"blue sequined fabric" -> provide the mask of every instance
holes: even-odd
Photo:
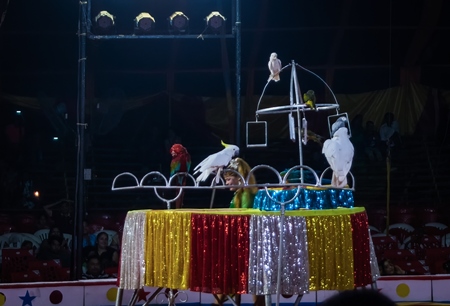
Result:
[[[296,198],[293,201],[285,205],[285,210],[312,209],[310,210],[327,209],[334,209],[339,207],[348,208],[354,208],[354,199],[352,190],[332,189],[317,189],[301,188],[297,197],[295,197],[298,191],[297,188],[285,190],[277,189],[268,189],[267,191],[274,201],[269,197],[264,189],[258,191],[255,198],[253,208],[268,211],[278,211],[281,209],[281,205],[275,201],[286,202],[294,198]]]

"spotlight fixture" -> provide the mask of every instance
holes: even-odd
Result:
[[[225,26],[225,22],[226,18],[217,11],[213,11],[205,18],[207,27],[208,28],[214,33],[218,33],[224,30]]]
[[[100,12],[95,18],[95,22],[98,30],[102,32],[107,32],[111,30],[114,27],[115,23],[115,16],[114,16],[107,11],[100,11]]]
[[[135,19],[135,31],[139,33],[147,33],[151,31],[154,28],[155,20],[150,14],[146,12],[141,12]]]
[[[169,18],[169,27],[170,31],[172,31],[180,33],[184,33],[187,31],[189,24],[189,19],[184,13],[180,11],[175,11]]]

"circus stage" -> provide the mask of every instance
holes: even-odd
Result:
[[[48,306],[52,305],[67,306],[115,306],[117,288],[115,279],[97,280],[51,283],[32,283],[0,284],[0,306]],[[450,275],[436,275],[434,276],[419,276],[381,277],[377,283],[378,289],[400,305],[412,305],[416,306],[429,305],[436,305],[440,303],[450,304]],[[213,295],[185,290],[175,298],[176,305],[212,305]],[[319,304],[325,299],[338,291],[325,291],[312,291],[303,295],[300,305],[314,305]],[[144,292],[140,294],[136,305],[143,305],[157,289],[153,287],[144,287]],[[160,304],[164,305],[168,302],[161,294],[149,304],[153,305]],[[242,295],[241,305],[252,305],[252,295]],[[281,297],[280,305],[293,305],[296,297],[287,298]],[[125,290],[122,305],[127,305],[132,295],[132,290]],[[230,301],[225,305],[232,305]],[[275,296],[271,299],[275,302]]]

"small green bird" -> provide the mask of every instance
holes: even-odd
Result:
[[[316,110],[316,103],[315,105],[316,100],[315,93],[313,90],[308,90],[303,96],[304,103],[312,109]]]

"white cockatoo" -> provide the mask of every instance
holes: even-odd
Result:
[[[348,131],[346,127],[341,127],[334,133],[332,138],[327,140],[324,142],[322,152],[325,156],[333,172],[332,176],[331,185],[335,187],[339,187],[341,188],[347,186],[347,175],[351,167],[354,154],[354,148],[349,138]]]
[[[221,143],[225,148],[221,151],[210,155],[196,166],[194,169],[194,175],[201,173],[196,179],[197,182],[204,181],[213,173],[216,172],[216,183],[218,182],[223,168],[227,166],[232,159],[239,154],[239,146],[226,144],[222,141]]]
[[[280,73],[282,67],[281,62],[278,58],[277,55],[277,53],[271,53],[270,58],[268,63],[268,67],[270,71],[271,75],[269,77],[268,81],[272,80],[272,79],[276,82],[278,82],[280,79],[279,73]]]

